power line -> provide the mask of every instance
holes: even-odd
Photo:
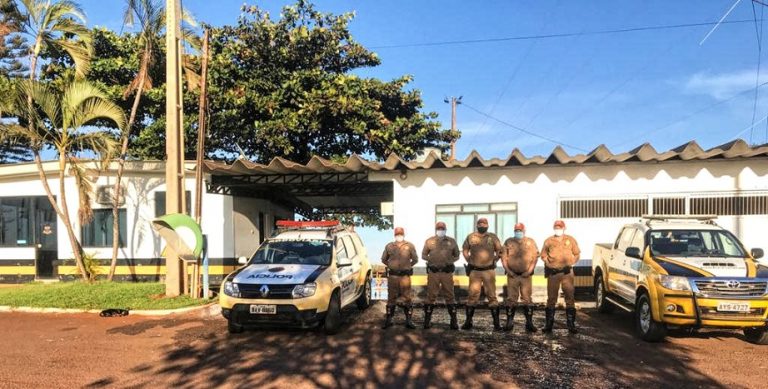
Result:
[[[756,75],[755,81],[754,96],[752,120],[749,130],[749,143],[752,144],[758,100],[759,96],[759,88],[758,90],[760,76],[762,52],[761,54],[762,27],[758,28],[756,11],[754,2],[751,2],[752,7],[756,37],[758,53]],[[761,8],[761,17],[763,13],[763,8]]]
[[[718,25],[719,22],[702,22],[698,23],[690,23],[670,25],[645,26],[619,29],[600,30],[532,35],[524,35],[507,37],[443,41],[414,43],[370,46],[367,47],[370,49],[387,49],[394,48],[425,47],[442,46],[466,44],[489,43],[510,41],[525,40],[552,39],[576,36],[605,35],[647,31],[679,29]],[[723,21],[719,24],[734,24],[753,23],[753,19],[742,19],[744,20]]]
[[[580,151],[585,152],[589,151],[579,147],[567,144],[535,133],[531,131],[513,124],[497,118],[479,110],[468,104],[465,101],[462,105],[467,108],[475,112],[480,115],[521,132],[526,134],[549,142],[555,144],[562,146],[571,148]]]
[[[724,23],[725,18],[732,12],[735,7],[739,4],[741,0],[736,0],[733,4],[714,26],[706,35],[700,42],[699,45],[702,45],[708,38],[720,25]]]

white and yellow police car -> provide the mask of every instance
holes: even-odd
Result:
[[[223,315],[228,321],[228,329],[230,333],[242,332],[245,326],[272,325],[293,325],[305,328],[319,325],[326,333],[336,333],[342,324],[342,309],[354,303],[360,309],[367,309],[371,303],[371,267],[366,250],[360,238],[353,230],[341,227],[337,221],[278,221],[276,234],[264,242],[249,260],[242,256],[238,261],[245,265],[226,277],[221,287],[219,300]]]

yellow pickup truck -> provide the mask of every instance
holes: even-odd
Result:
[[[623,226],[614,243],[595,245],[593,260],[594,292],[598,312],[609,313],[617,307],[634,313],[637,332],[643,340],[654,342],[663,340],[669,327],[699,328],[706,327],[741,329],[748,341],[757,344],[768,345],[768,268],[755,261],[763,256],[763,250],[755,248],[748,252],[734,235],[714,222],[714,216],[658,216],[644,216],[639,222]]]

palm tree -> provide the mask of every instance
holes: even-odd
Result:
[[[149,70],[156,62],[157,49],[162,43],[165,24],[165,14],[164,1],[158,0],[127,0],[126,7],[124,14],[124,23],[128,26],[138,26],[138,34],[139,42],[142,47],[141,58],[138,73],[129,85],[124,94],[126,99],[131,93],[135,94],[128,121],[122,135],[117,174],[113,192],[113,241],[111,262],[108,280],[112,280],[116,268],[119,243],[119,225],[118,218],[120,200],[122,188],[121,183],[131,132],[134,125],[142,94],[146,90],[152,88],[152,80],[149,74]],[[182,37],[194,45],[196,38],[190,29],[185,26],[182,29]],[[182,17],[184,22],[188,25],[194,26],[196,23],[189,13],[184,11]],[[191,73],[187,65],[185,73],[189,79]]]
[[[77,159],[78,153],[87,152],[96,154],[104,163],[112,157],[117,146],[116,141],[105,132],[95,131],[83,131],[82,127],[100,120],[108,120],[114,122],[118,128],[123,128],[125,121],[124,113],[119,107],[110,101],[105,93],[94,84],[87,81],[74,81],[64,87],[62,92],[57,91],[45,84],[32,80],[18,82],[14,101],[8,108],[13,115],[30,124],[22,125],[5,122],[0,124],[0,143],[8,138],[24,140],[31,147],[40,178],[49,200],[58,216],[64,223],[75,258],[77,266],[84,279],[88,280],[88,273],[84,266],[82,248],[73,227],[68,208],[65,187],[65,175],[69,167],[70,174],[74,175],[80,189],[80,204],[78,212],[81,225],[88,221],[90,214],[90,186],[85,180]],[[53,193],[44,170],[40,153],[45,148],[50,148],[56,151],[59,163],[58,176],[59,183],[58,202]]]
[[[53,1],[49,0],[20,0],[26,10],[22,20],[21,30],[32,38],[32,44],[30,48],[30,70],[29,79],[34,80],[36,75],[37,63],[41,51],[49,46],[65,51],[73,60],[77,76],[82,77],[88,71],[92,48],[91,45],[92,41],[90,32],[85,25],[85,16],[81,7],[75,2],[68,0]]]

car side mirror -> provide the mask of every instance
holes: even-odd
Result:
[[[337,259],[337,267],[347,267],[352,265],[352,260],[349,258],[339,258],[341,259]]]
[[[754,248],[751,250],[751,254],[754,259],[759,259],[763,257],[764,257],[764,250],[760,248]]]
[[[244,256],[240,256],[238,259],[238,264],[241,265],[246,265],[248,261],[248,259]]]
[[[625,251],[625,256],[638,259],[642,259],[640,248],[634,247],[628,247]]]

